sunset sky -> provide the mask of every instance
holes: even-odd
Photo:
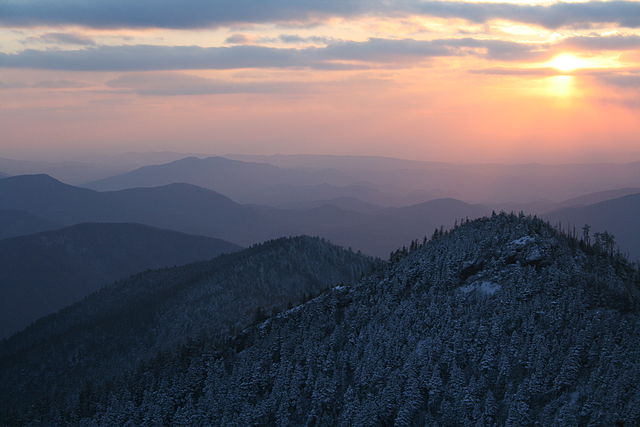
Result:
[[[214,154],[237,153],[283,153],[360,154],[461,162],[525,162],[640,161],[640,1],[576,2],[528,1],[498,2],[386,0],[0,0],[0,157],[69,156],[77,153],[168,150]]]

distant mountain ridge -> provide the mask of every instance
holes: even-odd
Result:
[[[37,216],[25,211],[17,210],[0,210],[0,239],[13,237],[30,234],[53,229],[61,227],[60,225],[52,221]]]
[[[28,175],[8,178],[0,180],[0,209],[20,209],[66,225],[84,222],[135,222],[167,229],[219,238],[243,245],[273,237],[273,227],[264,224],[264,220],[252,210],[236,203],[219,193],[187,184],[173,184],[152,188],[138,188],[109,192],[99,192],[64,184],[46,175]]]
[[[361,156],[247,156],[235,155],[233,159],[221,157],[197,158],[193,157],[138,170],[89,184],[96,189],[118,189],[140,186],[156,186],[171,182],[185,182],[212,189],[243,203],[267,204],[275,206],[293,202],[308,201],[313,194],[297,187],[331,185],[333,193],[319,196],[317,200],[347,196],[358,198],[366,202],[397,207],[443,197],[453,197],[475,203],[494,204],[525,204],[534,201],[557,203],[581,194],[596,192],[613,188],[640,187],[640,162],[621,164],[564,164],[560,165],[530,164],[463,164],[417,161]],[[365,185],[366,191],[361,193],[354,187]],[[262,191],[268,192],[269,196],[260,198]],[[277,197],[282,200],[270,204]],[[373,191],[379,194],[368,194]]]
[[[31,322],[77,301],[113,281],[147,269],[178,265],[211,258],[221,254],[240,250],[238,246],[218,239],[184,234],[137,224],[80,224],[71,227],[24,236],[0,240],[0,339],[25,327]]]
[[[307,173],[284,169],[263,163],[251,163],[238,161],[220,157],[210,157],[204,158],[188,157],[168,163],[142,167],[133,171],[117,176],[90,183],[87,187],[98,190],[119,190],[137,187],[153,187],[176,183],[187,183],[220,192],[236,198],[246,192],[251,191],[259,191],[261,186],[284,185],[293,182],[298,184],[311,183]]]
[[[76,184],[81,184],[87,182],[122,173],[130,169],[128,166],[99,164],[94,162],[70,161],[33,161],[19,160],[0,157],[0,170],[5,174],[12,175],[41,174],[48,174],[54,176],[58,179]]]
[[[620,248],[634,260],[640,260],[640,194],[632,194],[587,205],[570,207],[551,212],[545,216],[551,221],[555,223],[559,222],[568,227],[574,226],[580,230],[586,224],[590,225],[593,233],[607,231],[614,235]]]
[[[562,203],[563,207],[574,207],[594,204],[622,197],[636,194],[640,194],[640,187],[634,187],[632,188],[625,188],[603,191],[584,195],[567,200]]]
[[[305,234],[324,237],[337,244],[361,250],[373,255],[385,257],[396,247],[406,245],[417,236],[430,235],[435,228],[452,226],[456,220],[479,217],[488,213],[489,209],[481,205],[473,205],[452,199],[441,199],[402,208],[389,208],[367,212],[356,212],[329,205],[322,205],[306,209],[282,209],[260,206],[242,205],[216,192],[188,184],[170,184],[165,186],[102,192],[67,185],[45,175],[31,175],[6,178],[0,181],[0,209],[19,209],[65,225],[83,222],[134,222],[188,233],[220,238],[241,245],[247,245],[277,237]]]

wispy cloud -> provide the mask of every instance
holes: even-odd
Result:
[[[408,39],[397,40],[373,39],[363,42],[337,42],[324,47],[310,47],[302,49],[239,45],[227,47],[169,46],[142,45],[100,46],[74,50],[27,50],[16,53],[0,53],[0,67],[88,71],[132,71],[200,69],[283,68],[347,69],[366,67],[370,64],[393,63],[397,66],[408,63],[416,63],[433,57],[471,55],[492,59],[517,60],[532,58],[540,54],[540,46],[497,40],[481,40],[466,38],[425,41]]]
[[[0,82],[0,89],[17,89],[30,88],[53,89],[63,89],[85,87],[86,85],[85,83],[73,81],[65,80],[45,80],[33,83],[15,82]]]
[[[136,73],[123,75],[108,82],[106,86],[126,92],[149,96],[172,96],[195,95],[235,94],[248,93],[266,93],[270,94],[283,93],[302,93],[308,91],[309,85],[299,82],[242,82],[213,79],[178,73]]]
[[[640,36],[634,35],[616,35],[614,36],[593,36],[571,37],[564,40],[561,44],[566,47],[588,50],[631,50],[640,49]]]
[[[308,21],[335,16],[349,17],[359,15],[427,15],[448,18],[460,18],[475,22],[485,22],[495,19],[504,19],[537,25],[552,29],[576,26],[590,26],[594,24],[611,23],[626,27],[640,27],[640,2],[624,0],[575,2],[563,2],[546,5],[530,5],[509,3],[402,0],[392,2],[383,0],[268,0],[133,0],[85,0],[80,3],[74,0],[6,0],[0,3],[0,24],[15,26],[56,25],[79,25],[103,28],[142,28],[146,27],[169,28],[196,28],[226,26],[238,23],[292,22]]]
[[[250,35],[237,33],[230,36],[226,38],[225,43],[230,44],[253,44],[257,41],[257,37]]]
[[[89,37],[82,34],[75,33],[61,32],[50,32],[52,33],[47,33],[35,38],[36,40],[49,43],[72,45],[78,45],[87,46],[96,44],[94,40]]]
[[[640,72],[624,72],[620,73],[602,74],[598,79],[606,84],[620,88],[627,89],[640,89]]]
[[[421,2],[416,5],[416,12],[428,15],[449,18],[460,18],[475,22],[483,23],[495,19],[501,19],[537,25],[551,29],[557,29],[563,27],[590,26],[594,24],[611,23],[624,27],[640,27],[640,3],[633,1],[615,1],[562,2],[545,5],[532,5],[508,3],[443,1],[431,1]]]
[[[327,0],[323,1],[311,0],[268,0],[139,0],[135,1],[123,0],[85,0],[80,3],[74,0],[6,0],[0,3],[0,23],[13,26],[60,25],[74,24],[102,28],[142,28],[147,27],[170,28],[192,28],[213,27],[241,23],[251,23],[307,20],[324,16],[349,16],[383,8],[385,3],[381,0]]]
[[[534,76],[544,77],[556,75],[558,74],[558,71],[550,68],[513,68],[499,67],[497,68],[489,68],[473,70],[470,70],[470,73],[475,74],[493,75],[512,76]]]

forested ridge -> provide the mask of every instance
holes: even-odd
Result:
[[[364,279],[334,287],[309,300],[248,327],[221,343],[202,336],[161,352],[136,367],[135,371],[95,388],[89,383],[65,406],[51,410],[39,421],[76,425],[207,425],[226,426],[267,425],[412,426],[559,425],[566,426],[637,425],[640,421],[640,335],[640,274],[637,267],[615,252],[610,236],[565,235],[537,218],[502,214],[462,224],[451,231],[437,231],[431,240],[395,254],[393,263]],[[38,418],[30,418],[31,424],[38,425]]]
[[[209,261],[141,273],[106,287],[56,314],[43,318],[24,331],[0,343],[0,389],[2,401],[0,419],[6,424],[28,424],[39,419],[42,425],[58,424],[55,414],[75,404],[84,387],[96,387],[131,370],[160,352],[173,350],[190,341],[204,339],[213,345],[219,344],[242,329],[274,312],[282,311],[340,283],[353,282],[380,265],[380,261],[337,247],[319,238],[298,237],[273,240],[236,253],[223,255]]]

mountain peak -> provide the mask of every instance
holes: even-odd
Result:
[[[27,174],[25,175],[20,175],[10,176],[3,179],[3,183],[17,183],[15,182],[23,183],[36,184],[47,183],[52,184],[67,185],[47,174]]]
[[[625,282],[624,278],[635,275],[633,265],[616,250],[610,235],[594,234],[587,243],[572,230],[566,233],[555,228],[545,221],[536,217],[501,213],[492,216],[465,222],[451,230],[442,232],[437,231],[431,240],[422,246],[417,245],[405,258],[401,257],[397,268],[401,271],[408,269],[423,269],[430,274],[436,274],[434,269],[445,268],[441,275],[447,283],[463,292],[490,290],[491,295],[502,289],[508,289],[512,292],[534,292],[535,282],[544,287],[552,286],[540,280],[542,276],[571,276],[579,271],[589,274],[595,273],[598,268],[610,267],[612,276],[620,275],[624,280],[603,280],[598,288],[590,288],[585,300],[611,308],[628,309],[630,304],[637,308],[640,294],[638,283]],[[580,283],[571,283],[581,292],[586,291]],[[447,261],[436,261],[445,255]]]

